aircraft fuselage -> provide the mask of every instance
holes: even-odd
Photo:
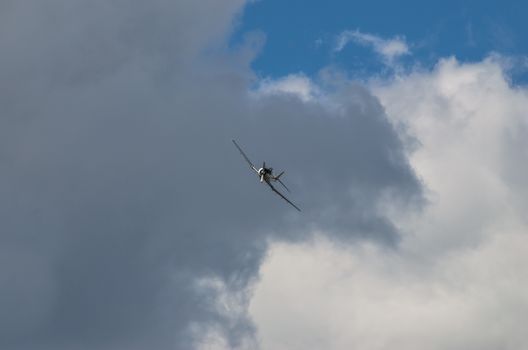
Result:
[[[262,182],[266,181],[267,182],[272,181],[276,180],[275,179],[272,173],[272,168],[267,168],[263,167],[258,170],[258,174],[260,177],[260,181]]]

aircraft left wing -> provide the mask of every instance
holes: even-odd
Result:
[[[293,203],[288,199],[273,186],[270,182],[266,181],[266,182],[275,193],[276,193],[291,205],[300,212],[301,212],[301,209],[300,209]]]
[[[256,169],[256,168],[246,155],[242,150],[240,146],[237,144],[235,140],[232,140],[233,143],[236,147],[247,162],[253,170],[257,173],[258,173],[258,169]]]

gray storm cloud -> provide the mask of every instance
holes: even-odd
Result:
[[[253,97],[247,91],[255,80],[249,65],[260,39],[253,36],[237,50],[227,48],[226,41],[243,9],[243,1],[151,1],[52,1],[3,2],[0,6],[0,103],[2,110],[0,121],[0,291],[0,318],[0,346],[4,349],[101,349],[192,348],[210,327],[219,331],[231,348],[241,345],[241,339],[252,336],[253,327],[244,310],[247,300],[246,289],[255,278],[269,239],[302,240],[308,228],[322,228],[338,240],[367,238],[391,246],[399,240],[397,231],[378,206],[388,192],[406,203],[420,195],[420,186],[409,167],[400,142],[377,100],[362,86],[346,84],[338,86],[332,97],[341,107],[337,110],[287,95]],[[264,160],[287,171],[285,178],[305,213],[298,215],[254,179],[230,142],[235,137],[256,163]],[[234,315],[218,309],[220,290],[202,281],[218,281],[227,294],[237,295],[241,311]]]

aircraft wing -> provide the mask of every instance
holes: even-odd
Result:
[[[294,204],[281,193],[269,182],[267,180],[266,182],[275,193],[276,193],[291,205],[300,212],[302,211]]]
[[[279,179],[277,177],[277,180],[289,193],[290,191],[286,185]]]
[[[237,144],[235,140],[232,140],[232,141],[239,151],[244,158],[248,163],[253,170],[257,173],[258,173],[258,169],[256,169],[256,168],[246,155],[242,150],[238,144]]]

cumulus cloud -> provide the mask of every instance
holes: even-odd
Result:
[[[411,256],[381,249],[373,245],[337,246],[322,239],[311,244],[295,245],[278,244],[271,250],[269,260],[262,266],[262,280],[257,288],[250,308],[259,330],[259,337],[263,349],[349,349],[353,347],[365,349],[497,349],[517,349],[526,347],[524,328],[528,299],[524,293],[528,276],[522,267],[526,264],[526,237],[514,233],[495,237],[478,249],[451,256],[434,264],[423,266],[423,262]]]
[[[341,241],[369,240],[393,248],[401,234],[380,205],[389,195],[402,203],[411,203],[421,195],[421,188],[405,156],[404,147],[377,98],[364,87],[348,82],[335,86],[329,97],[339,109],[305,98],[288,84],[268,95],[249,92],[256,80],[249,66],[262,39],[252,34],[236,49],[228,49],[227,39],[243,7],[244,1],[143,1],[51,1],[4,2],[0,14],[0,76],[2,115],[0,122],[0,262],[0,309],[10,311],[0,313],[0,348],[5,349],[147,349],[156,348],[187,349],[214,346],[230,348],[255,348],[254,327],[247,313],[251,289],[270,240],[299,241],[315,228]],[[293,191],[292,196],[304,211],[298,214],[254,179],[230,141],[235,137],[256,163],[265,160],[276,168],[287,169],[285,180]]]
[[[427,205],[419,211],[406,211],[389,204],[385,207],[403,235],[397,249],[389,250],[366,242],[346,247],[322,238],[299,245],[276,243],[261,270],[262,280],[256,288],[250,309],[258,327],[262,349],[424,349],[520,349],[528,346],[522,325],[526,323],[528,275],[525,268],[528,261],[527,187],[528,183],[527,124],[528,93],[524,87],[512,87],[506,75],[504,60],[495,55],[480,62],[463,64],[452,58],[441,60],[433,70],[414,72],[397,80],[373,83],[372,87],[394,124],[415,143],[408,150],[412,167],[426,188]]]
[[[385,39],[375,35],[367,33],[363,33],[358,30],[353,31],[347,30],[339,34],[334,51],[338,52],[343,50],[349,42],[353,42],[360,45],[372,47],[373,50],[382,57],[382,58],[388,65],[392,65],[397,58],[401,56],[411,54],[408,45],[403,37],[399,36],[389,39]]]

